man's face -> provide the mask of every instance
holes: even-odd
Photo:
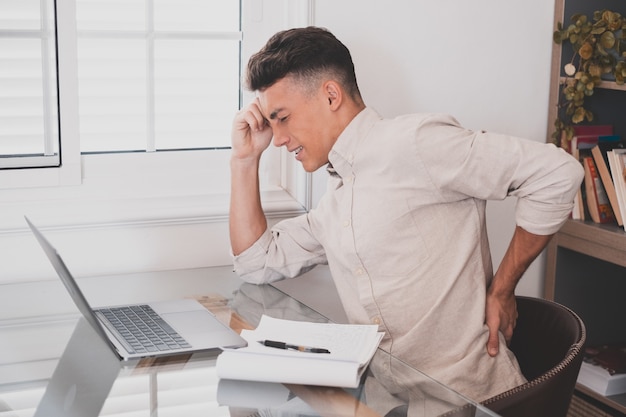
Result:
[[[328,155],[338,136],[334,131],[335,119],[327,96],[322,85],[315,92],[307,94],[304,88],[296,83],[291,77],[285,77],[258,94],[261,111],[272,129],[274,138],[274,145],[278,147],[285,146],[303,166],[307,172],[313,172],[328,162]]]

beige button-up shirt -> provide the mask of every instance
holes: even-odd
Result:
[[[450,116],[437,114],[418,114],[384,120],[372,109],[366,108],[345,129],[329,154],[329,160],[338,174],[329,176],[327,191],[316,208],[304,215],[282,221],[269,230],[248,250],[234,258],[235,270],[247,282],[263,283],[296,276],[318,264],[328,263],[345,310],[352,323],[376,323],[385,334],[381,347],[438,380],[479,401],[524,382],[516,361],[501,337],[501,353],[494,359],[486,353],[488,330],[484,323],[486,288],[493,276],[485,219],[486,200],[517,196],[516,223],[528,231],[537,234],[555,233],[571,212],[573,199],[582,179],[582,169],[577,161],[555,146],[498,134],[470,131],[463,128]]]

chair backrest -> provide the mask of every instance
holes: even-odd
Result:
[[[552,301],[536,298],[517,296],[518,317],[510,348],[515,353],[521,368],[528,382],[484,401],[482,404],[504,417],[524,417],[528,416],[565,417],[569,406],[581,365],[586,332],[584,324],[578,315],[568,308]]]

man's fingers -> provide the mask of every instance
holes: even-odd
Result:
[[[503,335],[508,346],[510,344],[513,334],[515,323],[514,321],[510,326],[509,326],[503,331]]]
[[[489,331],[489,336],[487,344],[487,350],[490,356],[496,356],[498,353],[499,348],[499,344],[498,329],[492,329],[490,326]]]
[[[267,127],[266,120],[262,113],[258,103],[258,99],[250,104],[247,109],[246,115],[246,119],[253,131],[260,131]]]
[[[234,118],[231,135],[233,158],[240,159],[256,159],[270,145],[273,134],[271,127],[267,123],[257,103],[253,102],[245,108],[239,111]]]

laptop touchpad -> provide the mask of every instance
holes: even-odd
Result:
[[[187,311],[189,312],[172,313],[162,314],[163,318],[176,330],[182,335],[186,335],[192,333],[205,333],[225,330],[225,325],[221,324],[213,315],[206,311]]]

